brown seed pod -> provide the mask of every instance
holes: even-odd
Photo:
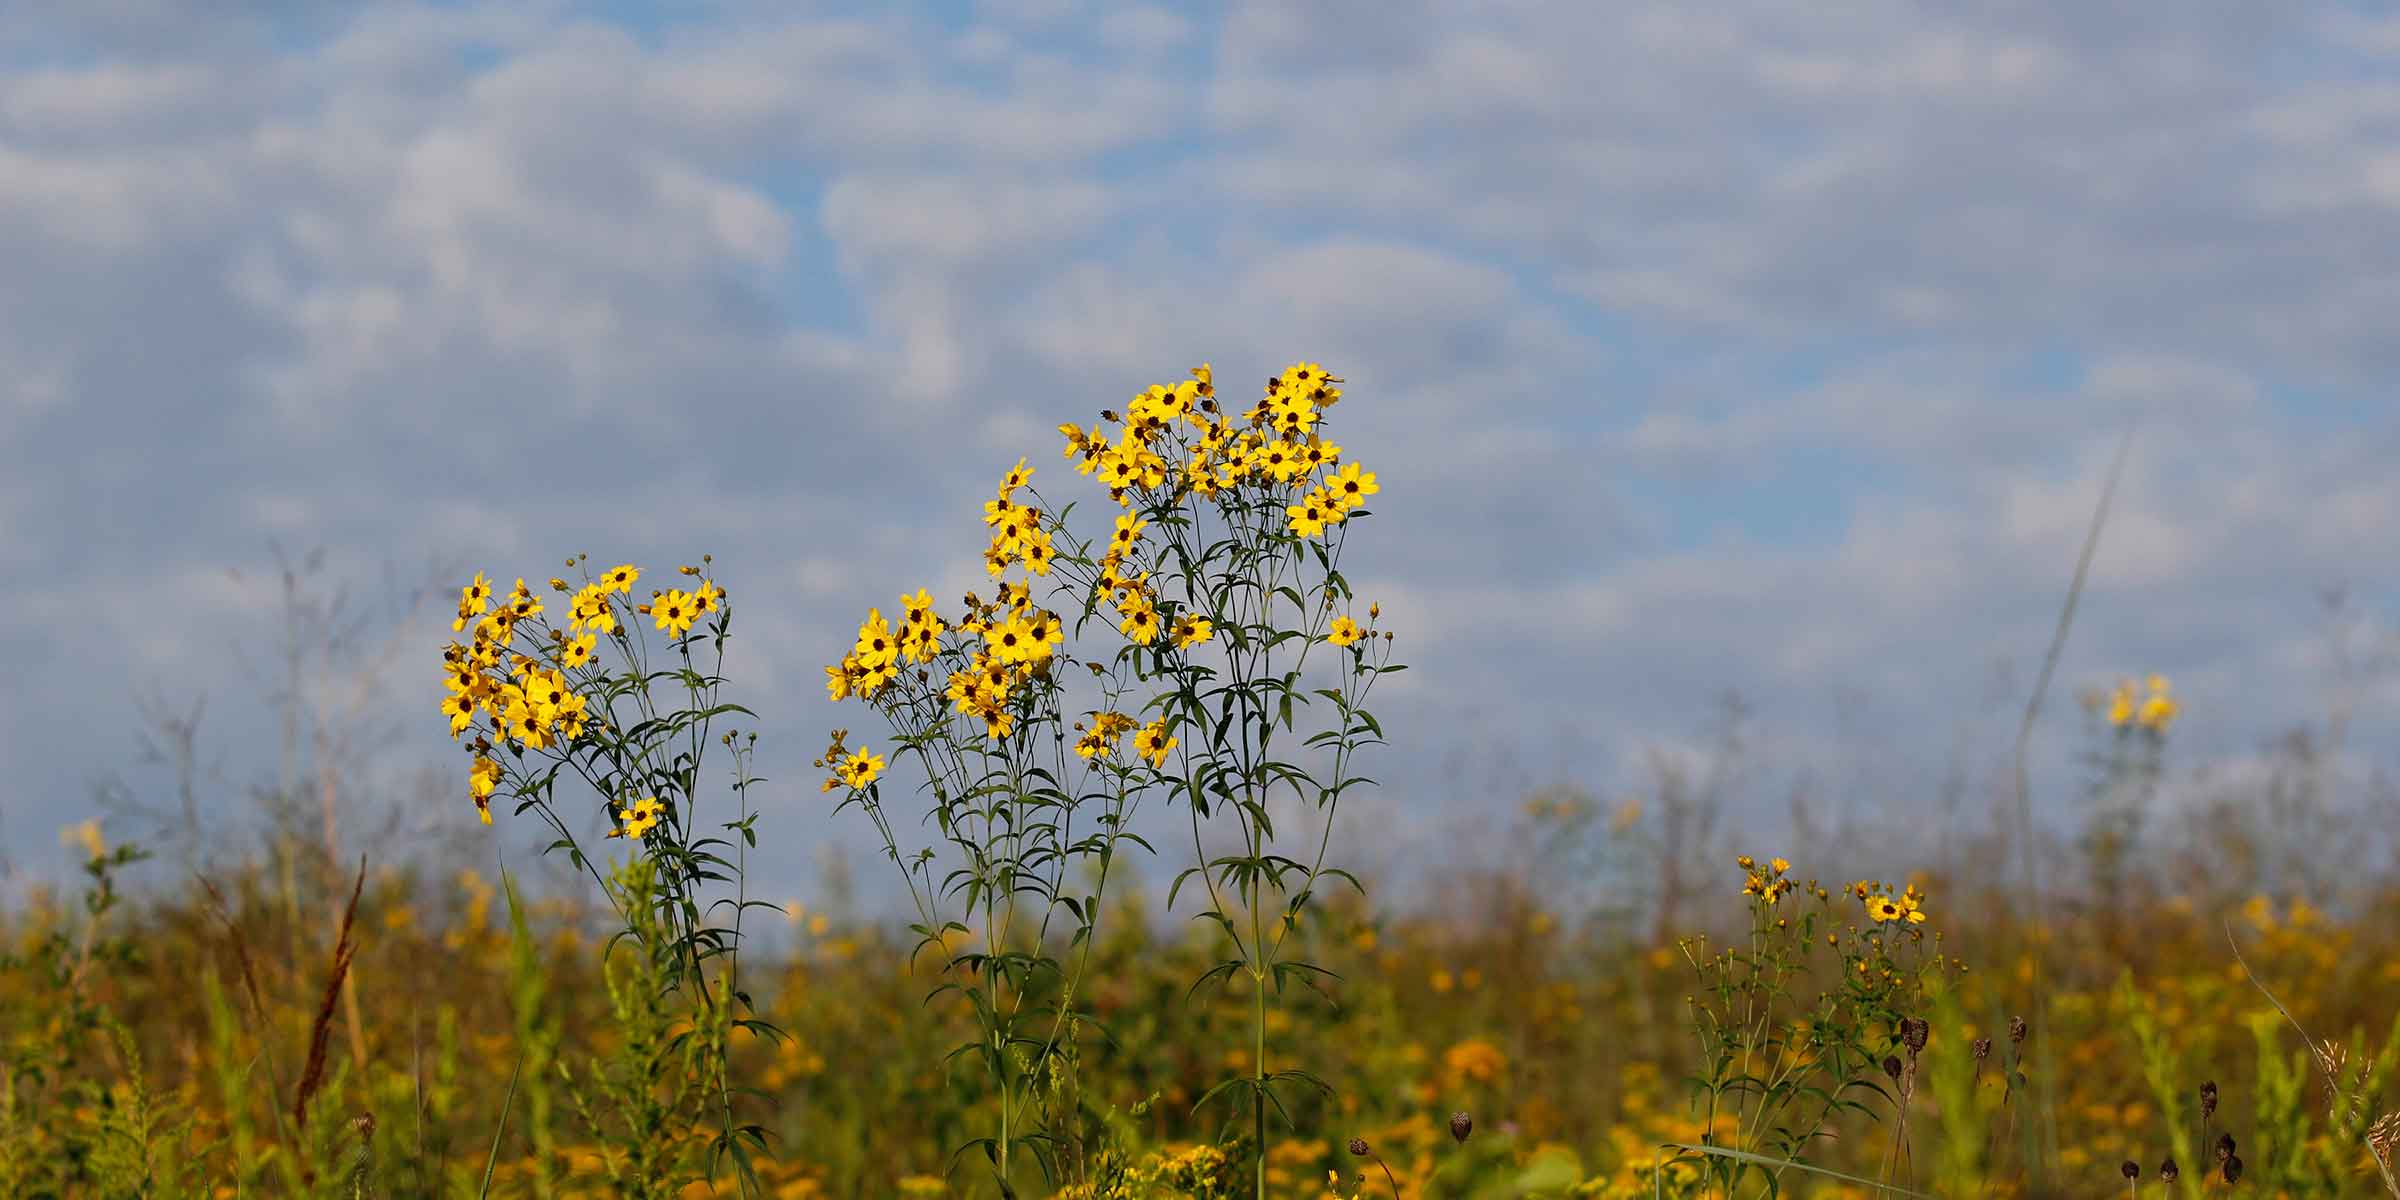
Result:
[[[2232,1155],[2225,1159],[2222,1170],[2222,1176],[2229,1185],[2238,1183],[2243,1173],[2243,1163],[2239,1155]]]
[[[2202,1083],[2199,1091],[2200,1111],[2204,1120],[2212,1116],[2218,1107],[2219,1093],[2217,1084],[2213,1080]]]
[[[1449,1119],[1449,1129],[1455,1141],[1463,1143],[1471,1133],[1473,1124],[1471,1116],[1467,1112],[1459,1111],[1452,1114]]]
[[[1902,1071],[1902,1062],[1897,1056],[1886,1056],[1881,1065],[1886,1075],[1895,1080],[1900,1078]]]
[[[2141,1172],[2139,1165],[2134,1160],[2124,1160],[2121,1165],[2120,1172],[2123,1177],[2130,1181],[2139,1179]]]
[[[1981,1037],[1974,1040],[1972,1044],[1973,1058],[1979,1063],[1988,1058],[1992,1048],[1992,1040],[1988,1037]]]
[[[2022,1016],[2011,1018],[2009,1025],[2009,1038],[2012,1044],[2022,1044],[2029,1035],[2029,1026]]]
[[[2221,1133],[2215,1144],[2215,1153],[2218,1160],[2223,1163],[2233,1158],[2237,1151],[2237,1144],[2230,1132]]]
[[[2158,1174],[2160,1181],[2171,1184],[2177,1182],[2179,1178],[2179,1168],[2175,1160],[2170,1156],[2163,1161],[2159,1167]]]
[[[1354,1137],[1349,1140],[1347,1148],[1352,1155],[1363,1158],[1369,1155],[1370,1148],[1364,1137]]]

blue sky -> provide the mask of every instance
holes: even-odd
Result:
[[[980,495],[1019,453],[1055,462],[1051,430],[1207,360],[1238,384],[1306,356],[1352,380],[1343,438],[1389,487],[1353,572],[1394,614],[1416,668],[1388,704],[1403,741],[1375,816],[1402,861],[1506,806],[1443,775],[1639,791],[1651,750],[1690,752],[1726,686],[1752,699],[1760,819],[1802,778],[1869,778],[1877,811],[1909,813],[1963,735],[1988,766],[2009,724],[1980,696],[1996,662],[2030,680],[2116,438],[2138,413],[2143,429],[2061,680],[2066,690],[2163,670],[2187,699],[2173,754],[2191,797],[2253,770],[2268,737],[2327,715],[2316,588],[2347,583],[2362,647],[2391,636],[2400,346],[2400,22],[2380,8],[2209,0],[2165,27],[2082,4],[1140,4],[226,5],[107,0],[12,5],[0,28],[0,580],[13,685],[0,701],[0,846],[19,870],[40,869],[102,772],[155,796],[162,775],[128,760],[135,694],[210,698],[211,811],[238,836],[246,784],[274,772],[264,685],[242,674],[236,647],[272,645],[268,544],[327,549],[322,577],[387,608],[437,566],[542,578],[569,552],[663,564],[713,550],[744,601],[742,677],[770,724],[767,772],[788,784],[776,885],[806,888],[819,847],[855,843],[806,782],[830,710],[816,676],[860,611],[907,586],[971,581]],[[426,690],[445,624],[404,629],[372,796],[424,840],[469,811],[414,772],[450,769]],[[2394,762],[2392,690],[2360,684],[2342,766],[2354,794]],[[2077,716],[2063,703],[2044,731],[2048,808],[2063,814]]]

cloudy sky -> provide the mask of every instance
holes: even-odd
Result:
[[[2011,720],[1992,699],[2031,680],[2118,437],[2140,429],[2061,677],[2062,690],[2156,669],[2184,696],[2177,764],[2234,763],[2325,706],[2317,589],[2347,583],[2365,637],[2384,636],[2400,579],[2400,21],[2378,7],[2208,0],[2162,9],[2084,3],[1102,4],[1065,0],[842,6],[777,3],[309,5],[277,1],[31,0],[0,14],[0,647],[0,840],[20,867],[56,857],[55,827],[92,811],[92,778],[127,763],[137,695],[211,698],[204,739],[237,783],[273,769],[263,693],[235,652],[273,641],[270,544],[326,550],[323,576],[379,604],[434,564],[543,578],[570,552],[663,565],[714,551],[741,605],[739,687],[766,713],[778,878],[802,886],[820,850],[859,833],[825,817],[805,764],[835,722],[818,675],[862,610],[920,582],[952,593],[978,577],[979,501],[1019,453],[1057,464],[1052,429],[1207,360],[1237,393],[1294,358],[1319,359],[1350,381],[1339,433],[1387,488],[1351,556],[1415,668],[1384,706],[1397,738],[1378,820],[1393,844],[1430,844],[1528,784],[1567,776],[1606,793],[1639,783],[1645,747],[1692,745],[1728,686],[1751,699],[1755,751],[1777,781],[1873,779],[1903,801],[1962,745],[2004,752]],[[428,621],[396,671],[389,759],[443,764],[432,669],[447,622]],[[2366,688],[2352,730],[2356,771],[2395,761],[2392,690]],[[2068,762],[2078,728],[2070,705],[2044,727],[2044,762]],[[463,797],[425,819],[471,820]]]

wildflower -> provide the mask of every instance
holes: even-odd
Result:
[[[470,796],[477,807],[482,824],[490,825],[489,798],[494,792],[501,777],[502,769],[498,761],[480,755],[473,761],[470,772]]]
[[[2152,675],[2148,681],[2148,695],[2134,715],[2134,721],[2143,728],[2163,734],[2180,712],[2180,707],[2168,693],[2167,682],[2163,676]]]
[[[871,751],[862,749],[853,752],[841,763],[841,770],[844,782],[854,790],[864,789],[881,776],[886,764],[884,759]]]
[[[1156,768],[1163,768],[1169,755],[1179,743],[1179,739],[1171,735],[1165,719],[1161,718],[1142,728],[1136,738],[1136,750],[1140,757]]]
[[[620,826],[610,831],[609,837],[623,837],[631,839],[639,839],[662,821],[665,810],[663,803],[655,797],[645,797],[620,812]]]
[[[451,735],[454,741],[472,724],[477,705],[475,696],[468,692],[458,692],[446,698],[442,704],[443,712],[450,717],[450,729]]]
[[[592,661],[596,644],[596,638],[590,634],[579,637],[571,638],[561,644],[560,659],[562,666],[569,669],[581,668]]]
[[[453,633],[462,630],[469,621],[489,611],[491,598],[491,588],[483,573],[478,572],[470,583],[462,588],[457,617],[453,626]]]
[[[1291,532],[1303,538],[1321,536],[1329,523],[1338,519],[1339,515],[1321,490],[1311,492],[1297,503],[1286,507]]]
[[[868,619],[860,625],[853,652],[861,670],[871,670],[889,664],[898,654],[898,644],[879,609],[871,609]]]
[[[602,578],[602,585],[607,591],[623,594],[630,594],[632,588],[641,575],[640,568],[628,562],[619,566],[606,573]]]
[[[97,820],[87,820],[61,828],[60,838],[62,846],[82,849],[88,861],[99,859],[105,855],[106,847]]]
[[[1129,603],[1119,607],[1124,618],[1119,627],[1131,642],[1147,645],[1155,640],[1159,627],[1154,606],[1147,597],[1137,594]]]
[[[1350,462],[1339,473],[1329,477],[1326,482],[1326,489],[1337,508],[1346,511],[1364,504],[1366,498],[1380,491],[1373,472],[1363,472],[1359,464]]]
[[[724,590],[709,579],[703,578],[698,587],[690,594],[699,611],[704,613],[717,611],[725,595]]]
[[[1346,647],[1358,641],[1364,636],[1364,632],[1356,622],[1346,615],[1333,619],[1327,641],[1338,647]]]
[[[1188,649],[1192,646],[1209,641],[1213,636],[1213,624],[1209,619],[1186,613],[1178,616],[1170,632],[1177,649]]]

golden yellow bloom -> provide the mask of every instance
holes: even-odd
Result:
[[[561,646],[560,661],[565,668],[572,669],[580,668],[592,662],[597,639],[592,635],[568,638]]]
[[[1131,602],[1119,607],[1124,619],[1120,622],[1120,629],[1130,641],[1144,645],[1151,644],[1158,635],[1159,625],[1154,608],[1148,598],[1137,593]]]
[[[1360,640],[1365,634],[1361,627],[1349,616],[1339,616],[1333,620],[1328,637],[1329,642],[1338,647],[1346,647]]]
[[[502,775],[502,768],[498,762],[488,757],[479,756],[473,761],[470,772],[470,797],[477,806],[482,823],[490,825],[489,799],[495,791]]]
[[[869,750],[861,749],[851,753],[843,762],[841,768],[844,782],[854,790],[864,789],[880,777],[886,765],[882,757]]]
[[[455,741],[472,723],[477,705],[474,693],[462,691],[451,695],[444,700],[442,706],[443,711],[450,719],[450,734]]]
[[[1301,537],[1314,537],[1322,535],[1329,524],[1340,521],[1340,514],[1322,490],[1311,492],[1298,503],[1287,507],[1292,532]]]
[[[628,562],[619,566],[606,573],[602,578],[601,584],[606,590],[621,594],[630,594],[631,590],[640,577],[640,568]]]
[[[723,589],[714,584],[712,580],[703,578],[691,595],[700,612],[716,612],[725,594]]]
[[[1154,767],[1163,768],[1168,757],[1180,741],[1169,733],[1165,719],[1161,718],[1142,728],[1136,737],[1136,749],[1139,756]]]
[[[890,663],[898,654],[898,643],[879,608],[874,608],[859,628],[853,651],[858,666],[863,670],[870,670]]]
[[[1374,473],[1363,471],[1360,464],[1354,462],[1344,465],[1341,470],[1327,478],[1325,488],[1336,507],[1345,511],[1362,505],[1367,497],[1378,493],[1380,489]]]
[[[491,600],[491,588],[483,573],[478,572],[470,583],[462,588],[457,617],[453,625],[453,633],[462,630],[470,620],[489,611]]]
[[[1177,649],[1187,649],[1194,645],[1209,641],[1213,636],[1213,623],[1208,619],[1187,613],[1178,616],[1170,632]]]
[[[699,616],[699,608],[692,596],[679,589],[666,591],[654,596],[650,606],[656,628],[677,636],[687,633]]]
[[[1000,496],[1005,497],[1029,483],[1034,470],[1027,465],[1027,460],[1021,456],[1015,466],[1005,473],[999,485],[998,491]]]
[[[655,797],[645,797],[620,812],[621,824],[606,835],[612,838],[621,837],[638,839],[662,822],[665,812],[665,805]]]

